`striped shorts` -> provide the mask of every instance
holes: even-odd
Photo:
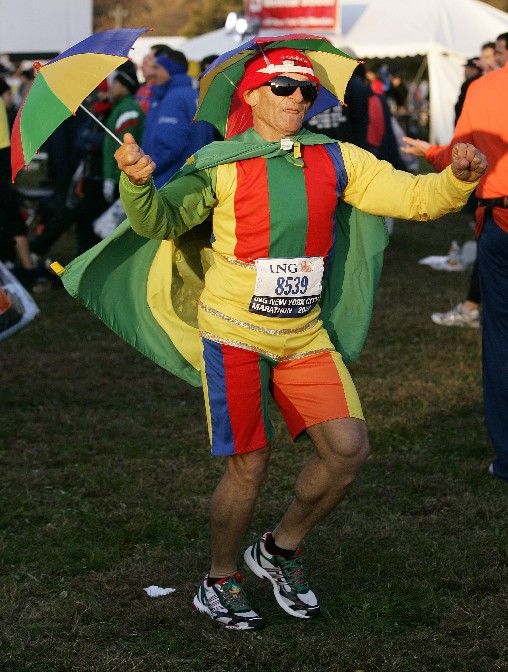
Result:
[[[279,408],[293,440],[311,426],[334,419],[351,418],[363,419],[362,409],[355,386],[340,354],[334,351],[327,351],[291,357],[276,362],[257,352],[213,341],[203,338],[203,353],[202,378],[212,456],[228,456],[250,452],[267,446],[272,436],[273,427],[267,410],[270,394]]]

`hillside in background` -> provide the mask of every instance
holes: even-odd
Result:
[[[121,26],[137,27],[146,26],[153,29],[152,35],[198,35],[213,29],[223,26],[227,13],[232,10],[238,11],[243,5],[242,0],[94,0],[94,30],[98,31]]]
[[[243,5],[242,0],[94,0],[94,30],[98,31],[121,26],[137,27],[146,26],[153,28],[153,35],[185,35],[189,36],[198,35],[222,26],[228,12],[234,10],[239,11]],[[508,12],[508,0],[482,0],[493,6]]]

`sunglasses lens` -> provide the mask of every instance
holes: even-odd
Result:
[[[285,97],[292,95],[299,87],[303,98],[307,102],[314,102],[318,94],[316,83],[309,81],[302,81],[296,80],[286,77],[276,77],[268,83],[273,94],[278,96]]]
[[[270,86],[272,93],[278,96],[285,97],[292,95],[296,91],[297,87],[287,84],[279,84],[271,81]]]
[[[318,93],[317,88],[312,82],[311,86],[303,87],[300,88],[303,97],[306,102],[314,102],[316,98]]]

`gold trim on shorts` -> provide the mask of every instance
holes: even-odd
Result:
[[[258,347],[252,346],[236,340],[224,338],[204,331],[200,331],[200,336],[210,341],[258,353],[271,359],[278,363],[299,359],[327,352],[334,352],[333,348],[324,348],[298,353],[294,353],[293,355],[281,356]]]
[[[273,336],[280,336],[290,334],[295,334],[302,333],[315,326],[318,322],[320,318],[314,318],[306,324],[301,327],[286,329],[274,329],[258,326],[229,316],[209,306],[201,301],[198,302],[198,307],[204,311],[220,319],[246,329]]]
[[[278,362],[284,362],[301,359],[303,358],[320,354],[327,352],[335,352],[334,348],[323,348],[304,352],[296,353],[292,355],[278,357]]]

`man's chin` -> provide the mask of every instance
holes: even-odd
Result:
[[[284,131],[286,135],[293,135],[299,132],[302,126],[302,123],[300,119],[297,123],[289,123],[285,125]]]

